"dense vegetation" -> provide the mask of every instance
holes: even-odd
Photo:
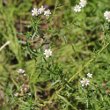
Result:
[[[0,110],[110,110],[110,22],[110,0],[44,0],[0,0]],[[39,11],[36,9],[42,9]],[[81,4],[82,2],[86,4]]]

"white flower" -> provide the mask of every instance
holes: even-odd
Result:
[[[45,11],[44,10],[44,14],[45,16],[49,16],[51,13],[49,9]]]
[[[109,21],[107,22],[110,22],[110,11],[105,11],[104,14],[105,19]]]
[[[25,70],[21,69],[17,69],[19,70],[17,71],[20,75],[21,74],[25,73]]]
[[[20,93],[15,93],[14,95],[16,98],[19,94]]]
[[[87,76],[88,78],[92,78],[92,74],[90,73],[88,73]]]
[[[79,6],[80,4],[81,8],[85,7],[87,3],[87,0],[80,0]]]
[[[76,5],[73,10],[76,12],[80,12],[81,10],[81,6],[80,5]]]
[[[51,56],[52,56],[52,51],[49,49],[45,49],[44,54],[46,57],[47,58]]]
[[[32,16],[38,16],[38,9],[37,8],[33,8],[32,12]]]
[[[33,94],[29,93],[27,94],[30,96]]]
[[[42,5],[41,8],[38,9],[38,14],[42,14],[45,10],[45,9]]]
[[[90,82],[87,78],[83,78],[80,82],[83,87],[86,86],[88,86]]]
[[[23,76],[26,76],[26,74],[23,74]]]

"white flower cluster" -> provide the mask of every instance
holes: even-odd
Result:
[[[24,70],[20,68],[19,70],[18,68],[17,72],[20,74],[24,74],[25,72],[25,70]]]
[[[87,86],[89,85],[90,81],[91,80],[87,79],[90,78],[92,78],[92,74],[90,72],[89,74],[88,72],[87,77],[89,78],[83,78],[82,79],[80,82],[82,86],[82,87]]]
[[[52,56],[52,52],[51,49],[45,49],[44,52],[45,57],[47,58],[51,56]]]
[[[82,8],[84,8],[86,6],[87,2],[87,0],[80,0],[79,4],[74,7],[73,10],[76,12],[80,12]]]
[[[80,82],[83,87],[86,86],[88,86],[90,82],[87,78],[83,78]]]
[[[45,16],[49,16],[51,13],[49,9],[47,10],[45,10],[44,6],[42,6],[38,9],[39,8],[33,8],[32,12],[32,16],[37,16],[41,14],[44,14]]]
[[[110,11],[105,11],[104,14],[105,19],[109,22],[110,22]]]

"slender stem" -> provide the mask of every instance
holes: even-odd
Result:
[[[75,72],[77,73],[73,75],[68,81],[69,82],[71,82],[77,75],[81,73],[82,70],[86,67],[96,58],[97,58],[98,55],[107,47],[110,43],[107,43],[97,54],[97,55],[88,61],[78,72]]]
[[[0,47],[0,51],[6,47],[6,46],[10,44],[10,41],[7,41],[4,45]]]
[[[68,81],[69,84],[72,80],[74,80],[74,77],[75,79],[77,75],[80,74],[83,69],[89,65],[92,61],[96,59],[99,54],[106,48],[107,48],[107,47],[110,43],[107,43],[106,45],[102,47],[102,49],[98,52],[96,56],[95,56],[86,63],[78,72],[75,72],[77,73],[73,75]],[[48,102],[51,102],[54,98],[56,96],[61,93],[59,92],[62,91],[64,87],[63,85],[60,89],[55,92],[56,94],[53,95]]]

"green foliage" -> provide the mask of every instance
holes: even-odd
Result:
[[[0,49],[0,110],[40,110],[105,110],[110,110],[110,80],[109,82],[110,74],[110,34],[110,23],[106,21],[104,17],[104,13],[106,10],[110,10],[109,6],[110,2],[109,0],[88,0],[86,6],[80,12],[76,13],[72,10],[74,6],[80,2],[77,0],[54,0],[56,1],[48,0],[46,1],[42,0],[36,4],[35,0],[29,1],[31,0],[13,0],[8,1],[6,0],[0,1],[0,48],[4,45],[6,41],[10,41],[10,44],[2,49]],[[44,5],[48,5],[52,13],[48,18],[43,15],[37,16],[31,16],[31,11],[34,6],[39,8],[42,4]],[[86,78],[89,71],[94,76],[90,79],[90,84],[86,87],[82,87],[80,82],[82,78]],[[52,50],[52,56],[48,58],[45,57],[44,50],[49,48]],[[25,70],[25,74],[20,74],[17,72],[20,67]]]

